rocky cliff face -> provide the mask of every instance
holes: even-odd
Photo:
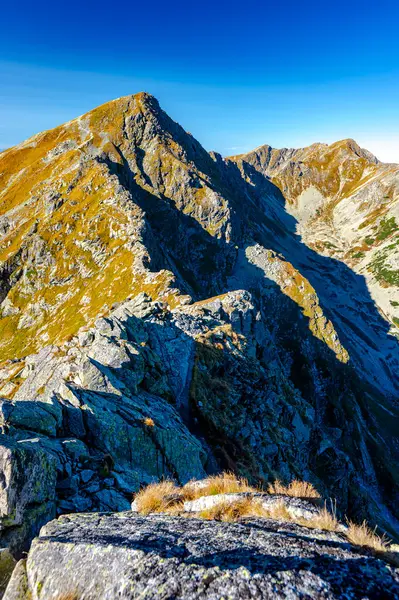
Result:
[[[0,372],[1,390],[1,522],[3,541],[18,553],[53,514],[72,511],[123,510],[139,486],[167,475],[182,483],[226,467],[259,482],[298,477],[311,480],[323,495],[337,497],[342,510],[357,520],[365,517],[397,536],[397,489],[398,345],[387,316],[381,312],[353,260],[319,250],[316,236],[311,244],[307,236],[319,229],[302,220],[299,196],[311,188],[291,165],[287,192],[276,175],[271,183],[269,152],[262,150],[230,161],[206,152],[194,138],[168,117],[150,95],[140,94],[111,102],[90,113],[0,154],[1,267]],[[393,197],[384,204],[384,214],[366,227],[393,222],[389,212],[394,204],[396,167],[383,165],[351,143],[352,161],[382,184],[390,179]],[[381,241],[377,235],[371,251],[380,252],[395,242],[396,230],[392,226]],[[279,177],[285,177],[286,154],[282,151],[273,162]],[[309,171],[312,186],[325,185],[324,174],[318,179]],[[304,242],[296,231],[295,209],[303,231]]]

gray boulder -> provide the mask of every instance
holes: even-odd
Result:
[[[3,434],[0,438],[0,471],[1,475],[0,484],[0,521],[2,526],[9,525],[18,525],[23,522],[25,510],[30,507],[40,505],[55,499],[56,473],[56,459],[49,453],[42,449],[39,444],[32,440],[15,441]]]
[[[53,404],[41,402],[28,401],[30,402],[23,401],[11,402],[12,401],[2,399],[0,402],[0,425],[3,430],[11,426],[19,428],[27,429],[51,436],[56,436],[57,420]]]
[[[234,600],[249,598],[297,599],[302,598],[339,599],[395,599],[399,597],[399,570],[364,551],[353,548],[336,534],[307,529],[293,524],[269,520],[248,519],[239,523],[228,523],[159,515],[144,517],[127,512],[115,514],[81,514],[64,516],[46,525],[32,545],[26,564],[18,563],[3,600],[51,600],[69,595],[87,600],[142,599],[207,599],[228,598]]]

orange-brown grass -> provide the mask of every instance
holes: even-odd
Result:
[[[268,485],[268,492],[271,494],[278,494],[295,497],[304,498],[320,498],[320,494],[318,492],[311,483],[306,482],[297,480],[292,481],[288,486],[283,484],[278,479],[273,484]]]
[[[346,533],[346,536],[349,542],[358,546],[370,549],[377,553],[385,553],[389,548],[389,543],[385,536],[380,536],[377,534],[375,528],[373,531],[367,524],[365,520],[359,525],[348,520],[348,529]]]
[[[348,521],[348,528],[346,532],[346,536],[349,542],[354,545],[369,550],[378,557],[396,567],[399,567],[399,553],[395,544],[391,544],[387,537],[384,535],[380,536],[376,533],[376,529],[372,530],[364,520],[360,525]]]
[[[256,516],[263,516],[263,510],[259,503],[250,498],[244,498],[233,502],[226,501],[213,506],[200,512],[199,517],[203,519],[231,522],[238,521],[241,517]]]
[[[324,508],[319,511],[317,515],[310,519],[302,519],[298,520],[298,524],[309,528],[330,531],[337,531],[339,523],[334,513],[330,513],[327,509],[325,505]]]
[[[237,479],[232,473],[223,473],[207,478],[205,487],[198,488],[192,485],[191,481],[181,488],[177,487],[173,481],[168,480],[157,483],[150,484],[139,492],[135,497],[138,512],[144,514],[148,514],[152,512],[166,512],[176,514],[182,512],[184,500],[193,500],[200,497],[225,493],[248,492],[258,491],[249,485],[246,479],[240,478]],[[154,422],[150,419],[145,419],[144,423],[148,426],[152,427]]]
[[[247,480],[244,478],[239,478],[229,471],[207,478],[205,487],[198,488],[194,486],[190,482],[183,487],[183,493],[186,499],[195,499],[204,496],[242,492],[257,492],[259,490],[249,485]]]
[[[184,512],[184,501],[177,498],[170,498],[167,503],[167,505],[164,510],[163,512],[164,512],[170,515],[178,516],[184,514],[184,516],[189,516],[189,514]]]
[[[137,510],[142,514],[147,515],[153,512],[164,512],[178,501],[179,490],[173,481],[167,480],[158,483],[154,483],[149,485],[137,493],[135,500],[137,504]]]
[[[79,594],[76,592],[66,592],[68,593],[63,593],[58,596],[57,596],[56,600],[79,600],[80,598]]]
[[[273,506],[268,507],[267,509],[263,509],[263,516],[267,518],[272,519],[286,521],[292,521],[293,517],[287,508],[283,501],[277,503]]]
[[[231,502],[225,501],[200,512],[199,517],[208,520],[213,520],[233,522],[237,521],[245,517],[258,517],[278,520],[291,521],[292,517],[283,502],[279,502],[275,506],[265,509],[257,499],[249,497]]]
[[[155,425],[155,423],[153,419],[149,417],[145,417],[143,421],[144,425],[146,425],[148,427],[154,427]]]

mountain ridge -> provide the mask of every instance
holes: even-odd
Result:
[[[226,155],[226,159],[235,160],[252,154],[266,148],[280,152],[294,153],[303,152],[313,149],[321,148],[330,149],[336,147],[341,147],[345,146],[354,151],[361,152],[373,162],[377,164],[393,165],[398,164],[382,161],[381,161],[371,152],[367,149],[362,147],[352,138],[346,138],[329,143],[321,142],[317,141],[307,145],[308,146],[292,147],[282,147],[278,148],[265,143],[258,146],[246,152],[235,155]]]
[[[395,536],[399,530],[397,510],[397,439],[396,435],[399,353],[394,321],[373,300],[364,277],[336,252],[317,249],[314,225],[307,226],[302,205],[290,203],[283,189],[288,186],[292,197],[303,184],[294,171],[277,170],[279,186],[266,173],[263,153],[230,160],[209,152],[161,109],[154,97],[144,93],[113,100],[80,117],[0,154],[0,310],[0,386],[4,453],[11,464],[50,457],[45,501],[56,511],[123,509],[131,493],[152,480],[170,476],[181,482],[226,467],[259,483],[274,477],[311,479],[326,494],[337,497],[343,510],[357,519],[368,518]],[[19,501],[17,513],[5,486],[5,537],[13,535],[38,503],[36,496]],[[333,160],[331,179],[312,177],[322,171],[317,160],[307,176],[322,189],[341,189],[340,172]],[[378,230],[370,250],[378,253],[396,240],[396,226],[391,222]],[[389,216],[396,201],[396,180],[389,180],[393,192],[384,205],[387,209],[364,228],[366,232]],[[356,183],[366,169],[381,168],[363,155],[352,159]],[[388,299],[396,298],[397,287],[382,288]],[[94,472],[90,485],[81,478],[83,469]],[[331,198],[322,196],[318,202],[326,213]],[[317,217],[330,237],[330,221]],[[389,184],[383,177],[375,201]],[[304,205],[313,208],[314,194]],[[70,444],[80,449],[75,457]]]

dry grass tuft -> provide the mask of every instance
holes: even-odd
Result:
[[[76,592],[66,592],[68,593],[63,593],[58,596],[57,596],[56,600],[80,600],[80,595]]]
[[[398,546],[391,544],[388,538],[384,535],[380,536],[376,533],[376,529],[372,530],[367,524],[365,520],[359,525],[348,520],[348,528],[346,532],[346,536],[349,542],[352,544],[369,550],[378,557],[396,567],[399,567],[399,557]]]
[[[249,485],[247,480],[243,478],[239,478],[229,471],[207,478],[206,483],[203,487],[196,487],[190,482],[183,487],[183,493],[186,500],[192,500],[204,496],[232,493],[245,492],[257,492],[259,490]]]
[[[144,425],[148,426],[149,427],[154,427],[155,425],[155,423],[152,418],[146,417],[143,421]]]
[[[277,520],[288,521],[292,521],[293,519],[292,515],[288,510],[285,504],[281,501],[270,507],[262,510],[262,516],[266,518]]]
[[[320,498],[320,494],[318,492],[311,483],[295,480],[293,481],[287,486],[283,484],[278,479],[273,484],[268,485],[268,492],[271,494],[279,494],[293,497],[304,498]]]
[[[249,497],[232,502],[225,501],[202,511],[198,517],[208,520],[213,520],[231,522],[235,522],[245,517],[256,517],[267,518],[277,520],[291,521],[292,517],[283,502],[279,502],[275,506],[265,509],[257,499]]]
[[[373,531],[367,524],[365,520],[359,525],[348,520],[348,528],[346,535],[348,541],[354,545],[370,549],[377,553],[386,553],[389,549],[389,542],[384,536],[380,536],[377,534],[375,528]]]
[[[312,519],[302,519],[297,523],[308,528],[330,531],[337,531],[339,523],[334,513],[330,513],[324,505],[324,508],[319,511]]]
[[[183,514],[187,515],[184,511],[184,499],[182,500],[178,497],[174,498],[170,498],[166,501],[167,505],[164,510],[164,512],[168,514],[173,516],[173,515],[177,516]]]
[[[173,481],[166,480],[159,483],[154,483],[139,491],[135,497],[138,512],[142,514],[147,515],[153,512],[164,512],[178,502],[180,490],[176,486]]]
[[[250,498],[243,498],[243,499],[232,502],[225,501],[200,512],[199,517],[206,520],[213,520],[229,522],[237,522],[241,517],[258,516],[263,516],[263,510],[259,503]]]

